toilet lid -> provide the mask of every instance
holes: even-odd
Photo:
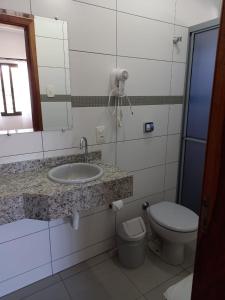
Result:
[[[178,204],[170,202],[162,202],[157,204],[150,206],[149,211],[150,215],[153,219],[155,222],[164,227],[170,229],[174,231],[185,232],[192,232],[197,230],[199,217],[194,212],[187,208]]]

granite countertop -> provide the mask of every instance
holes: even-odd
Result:
[[[52,167],[71,162],[79,162],[83,159],[82,155],[78,155],[68,156],[39,160],[3,165],[0,166],[0,225],[23,219],[34,219],[47,221],[74,215],[73,214],[74,209],[80,211],[105,205],[117,200],[126,198],[132,196],[133,192],[133,178],[126,173],[110,165],[101,163],[101,152],[94,152],[89,154],[89,160],[103,168],[104,172],[103,176],[97,180],[83,184],[61,184],[53,182],[48,178],[48,172]]]

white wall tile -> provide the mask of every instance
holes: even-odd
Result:
[[[35,20],[34,18],[35,24],[35,34],[36,36],[47,37],[51,38],[62,39],[64,38],[63,31],[63,21],[59,20],[52,19],[50,18],[46,18],[35,16]]]
[[[50,262],[51,258],[50,258],[49,235],[49,231],[47,230],[32,235],[11,241],[11,242],[0,244],[0,263],[1,267],[0,272],[0,282],[10,278],[21,274],[29,271],[33,269],[44,265]]]
[[[96,145],[88,147],[89,152],[97,151],[101,151],[102,153],[102,162],[108,163],[114,165],[115,163],[115,157],[116,147],[116,143],[110,143],[108,144]],[[44,152],[44,157],[46,158],[60,156],[72,155],[82,153],[84,152],[78,148],[66,148],[68,149],[56,150],[50,150],[46,152]]]
[[[55,67],[64,68],[64,49],[63,40],[55,39],[40,37],[36,37],[37,57],[38,65],[41,66]]]
[[[171,63],[169,62],[140,59],[131,58],[118,57],[118,67],[127,69],[129,73],[129,78],[126,84],[126,93],[131,96],[168,96],[170,93],[171,68]]]
[[[1,297],[14,291],[22,288],[40,280],[50,276],[52,275],[52,271],[51,264],[47,264],[43,266],[30,271],[10,279],[0,283],[0,297]]]
[[[70,68],[69,59],[69,47],[68,40],[64,40],[64,58],[65,68],[69,69]]]
[[[19,221],[3,225],[0,226],[0,244],[3,243],[22,237],[30,234],[48,229],[48,222],[33,220],[21,220]]]
[[[0,152],[0,157],[5,156],[7,156],[25,154],[36,152],[41,152],[42,150],[41,132],[36,132],[34,133],[28,133],[14,134],[10,136],[4,135],[0,135],[0,145],[1,143]]]
[[[96,5],[108,8],[115,9],[116,9],[116,0],[85,0],[80,2],[83,2],[88,3],[94,5]]]
[[[150,0],[152,1],[146,0],[132,0],[134,1],[126,0],[118,0],[118,2],[117,6],[119,11],[127,12],[128,13],[135,14],[149,18],[155,19],[172,23],[174,22],[175,12],[175,0]]]
[[[71,88],[73,96],[105,96],[109,94],[109,80],[112,69],[116,67],[116,59],[114,56],[97,54],[85,53],[70,51],[71,78]]]
[[[61,225],[65,223],[70,222],[70,217],[66,217],[62,219],[58,219],[49,221],[49,227],[52,227]]]
[[[95,146],[91,146],[89,147],[89,151],[94,151],[101,150],[102,154],[102,161],[106,163],[114,165],[115,163],[116,144],[117,143],[111,143],[109,144],[104,144]]]
[[[167,135],[168,115],[169,109],[168,105],[145,105],[141,106],[134,106],[132,109],[134,114],[132,116],[131,113],[130,108],[126,106],[122,107],[123,115],[123,126],[117,129],[117,140],[120,141],[136,139],[153,137],[158,136]],[[154,122],[155,130],[151,133],[144,133],[143,126],[145,122]]]
[[[48,85],[52,85],[54,89],[55,94],[65,94],[67,93],[66,88],[66,72],[64,68],[59,68],[43,67],[39,67],[38,69],[39,75],[40,93],[43,94],[47,94],[47,93],[46,89]]]
[[[56,150],[73,148],[74,140],[73,130],[68,130],[66,131],[45,131],[42,133],[43,139],[43,147],[44,151]]]
[[[43,132],[43,143],[45,151],[61,149],[78,147],[79,149],[80,143],[80,138],[83,136],[87,137],[88,142],[89,146],[92,145],[96,145],[96,127],[104,125],[105,127],[105,143],[115,142],[116,134],[115,122],[112,119],[109,113],[107,108],[103,107],[96,107],[91,109],[89,108],[73,108],[73,119],[74,121],[73,130],[64,132],[59,131],[53,132]]]
[[[181,132],[181,127],[183,112],[183,105],[181,104],[170,105],[169,117],[168,134],[176,134]]]
[[[171,91],[171,95],[174,96],[184,96],[185,83],[186,65],[187,64],[181,63],[177,63],[173,62],[172,67],[172,72]]]
[[[53,261],[52,266],[53,264],[53,273],[57,273],[68,268],[80,263],[91,258],[107,251],[115,247],[114,237],[110,239],[106,240],[77,252],[74,253],[57,260]]]
[[[177,45],[174,45],[173,57],[173,61],[177,62],[181,62],[186,63],[187,59],[188,42],[189,34],[188,28],[179,26],[175,26],[174,32],[174,36],[180,36],[182,37],[182,41],[180,43],[179,41]]]
[[[116,137],[116,126],[115,121],[109,111],[107,107],[96,107],[92,108],[88,107],[89,108],[77,108],[73,109],[73,126],[74,130],[75,142],[74,146],[79,147],[80,138],[84,135],[87,139],[89,145],[93,145],[97,144],[96,137],[96,127],[101,126],[105,126],[105,143],[109,143],[115,141]]]
[[[31,2],[32,13],[35,15],[45,17],[53,18],[57,17],[62,20],[68,20],[69,18],[69,12],[71,9],[72,1],[70,0],[63,0],[65,1],[59,0],[30,0]]]
[[[181,140],[180,134],[176,134],[178,135],[170,135],[168,136],[167,145],[167,152],[166,161],[167,163],[176,162],[179,160],[179,156],[180,152],[179,153]]]
[[[72,8],[70,12],[70,24],[69,28],[70,44],[70,49],[77,50],[83,50],[91,52],[96,52],[112,54],[116,54],[116,12],[99,7],[87,5],[83,3],[72,1]]]
[[[44,153],[44,158],[50,158],[60,156],[65,156],[79,154],[81,153],[81,150],[78,148],[66,148],[68,149],[53,150],[49,150],[45,152]]]
[[[174,25],[170,24],[148,19],[122,13],[118,13],[118,53],[119,55],[135,57],[154,59],[172,61],[172,55],[173,43],[172,41],[173,37]]]
[[[189,27],[194,25],[214,19],[219,17],[220,15],[221,4],[221,0],[188,0],[190,1],[182,0],[178,0],[176,6],[176,16],[175,23],[181,25]]]
[[[124,142],[119,142],[117,145],[117,163],[119,168],[123,170],[129,171],[133,171],[143,169],[154,166],[162,164],[165,162],[166,148],[166,137],[160,137],[145,139],[128,141]]]
[[[63,21],[63,38],[66,40],[68,40],[68,25],[67,21]]]
[[[139,199],[140,200],[133,201],[124,205],[123,209],[120,210],[117,214],[117,226],[123,222],[140,216],[143,216],[148,223],[146,216],[146,215],[142,207],[142,206],[146,201],[152,204],[154,204],[158,202],[163,201],[163,193],[158,194],[154,195]]]
[[[69,223],[54,227],[50,229],[50,234],[52,249],[52,256],[53,260],[58,259],[95,244],[107,239],[111,238],[114,234],[115,225],[114,223],[115,217],[112,211],[109,210],[104,212],[80,219],[80,225],[79,230],[75,231]]]
[[[167,164],[166,167],[165,185],[165,190],[174,189],[176,187],[177,183],[178,167],[178,163],[170,163],[172,164]]]
[[[15,0],[1,0],[0,3],[0,7],[4,9],[7,9],[15,11],[22,12],[30,13],[30,1],[28,0],[19,0],[21,1]]]
[[[135,172],[130,173],[134,178],[134,193],[133,197],[130,198],[130,200],[138,199],[151,195],[163,192],[164,186],[164,181],[165,167],[163,166],[156,166],[158,167],[154,167],[147,169]]]
[[[14,155],[10,156],[6,156],[0,157],[0,164],[12,163],[22,161],[33,160],[38,159],[42,159],[43,157],[43,152],[38,152],[36,153],[28,154]]]
[[[42,112],[43,126],[44,130],[53,130],[67,129],[69,128],[68,119],[68,114],[72,112],[68,111],[67,102],[42,102],[41,104]]]
[[[66,91],[67,95],[71,95],[71,91],[70,76],[70,69],[67,68],[65,73],[66,73]]]
[[[72,103],[70,102],[66,102],[67,106],[67,110],[68,114],[67,117],[68,125],[68,129],[72,129],[73,125],[73,121],[72,110]]]
[[[164,196],[164,201],[175,202],[176,202],[177,192],[177,190],[175,189],[171,189],[173,190],[169,190],[165,191]]]

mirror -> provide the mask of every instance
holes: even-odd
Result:
[[[20,16],[18,19],[18,13],[13,16],[4,14],[0,14],[0,40],[4,41],[0,48],[0,134],[19,132],[26,132],[42,130],[65,130],[72,127],[72,111],[70,87],[70,78],[69,55],[68,43],[67,22],[63,21],[35,16]]]
[[[72,124],[71,104],[70,81],[69,53],[68,44],[68,39],[67,22],[59,20],[52,19],[34,16],[36,48],[37,50],[37,57],[39,80],[41,99],[43,130],[55,130],[71,128]]]

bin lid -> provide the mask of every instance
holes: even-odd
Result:
[[[143,239],[146,234],[146,228],[143,219],[140,217],[136,218],[135,218],[122,223],[119,229],[118,233],[121,238],[127,241],[138,241],[142,239]]]

